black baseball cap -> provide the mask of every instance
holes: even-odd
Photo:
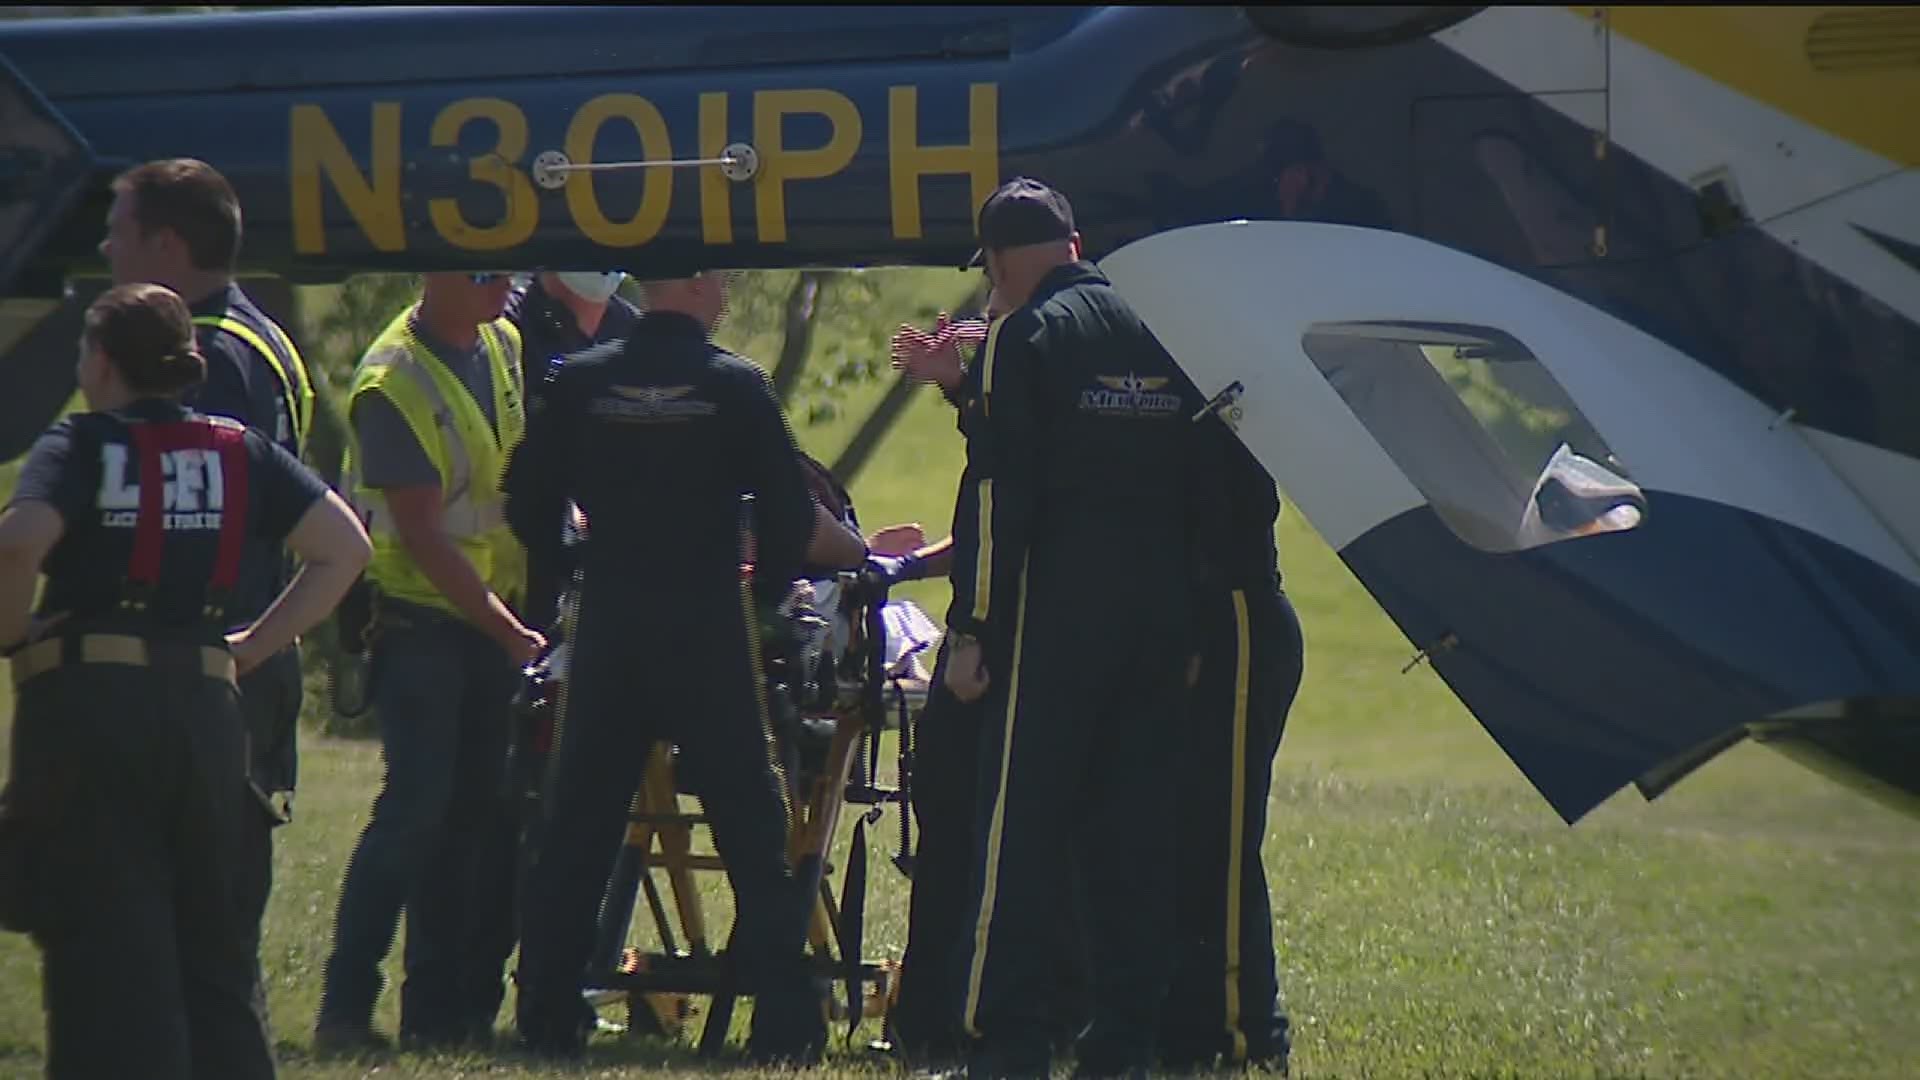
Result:
[[[983,202],[978,218],[978,233],[981,245],[963,269],[984,265],[984,251],[1067,239],[1076,231],[1071,205],[1064,195],[1042,182],[1028,177],[1019,177],[1004,184]]]

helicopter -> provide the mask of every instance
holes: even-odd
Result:
[[[246,213],[242,272],[313,285],[372,271],[619,267],[646,278],[717,268],[965,266],[976,246],[973,211],[1003,179],[1033,175],[1069,194],[1086,250],[1412,645],[1569,825],[1631,783],[1649,800],[1742,739],[1754,739],[1907,810],[1920,813],[1920,168],[1920,9],[1892,7],[889,7],[367,7],[0,24],[0,374],[0,441],[17,456],[72,393],[71,341],[103,268],[96,251],[115,173],[154,157],[200,157],[231,179]]]

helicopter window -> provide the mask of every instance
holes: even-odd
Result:
[[[1644,520],[1648,500],[1549,371],[1513,336],[1482,326],[1407,322],[1317,323],[1302,338],[1306,353],[1360,421],[1461,540],[1488,552],[1511,552],[1562,540],[1634,528]]]

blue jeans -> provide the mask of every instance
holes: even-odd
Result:
[[[514,945],[514,863],[516,824],[504,781],[512,697],[517,686],[518,670],[496,644],[455,616],[382,598],[372,651],[371,698],[381,732],[386,769],[383,785],[345,874],[318,1022],[321,1027],[367,1028],[382,984],[379,966],[391,949],[403,907],[408,919],[400,1034],[432,1041],[455,1041],[489,1034],[504,996],[503,970]]]

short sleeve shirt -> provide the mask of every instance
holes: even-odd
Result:
[[[358,446],[359,469],[362,482],[372,489],[438,485],[442,479],[428,454],[397,407],[384,395],[377,392],[363,393],[354,399],[350,419]],[[415,321],[411,327],[413,333],[456,377],[478,403],[490,425],[497,425],[490,359],[484,341],[478,341],[472,350],[458,350],[434,339]]]
[[[39,614],[68,613],[75,621],[112,611],[121,601],[132,554],[139,501],[140,471],[129,422],[208,422],[173,402],[146,400],[115,413],[86,413],[61,421],[38,438],[23,467],[11,504],[41,500],[60,512],[65,530],[44,564],[48,580]],[[201,623],[224,518],[233,489],[244,483],[247,555],[277,557],[285,537],[328,488],[321,478],[256,429],[245,433],[246,476],[228,477],[219,461],[180,456],[166,460],[166,519],[159,581],[148,609],[149,617],[165,627]]]

